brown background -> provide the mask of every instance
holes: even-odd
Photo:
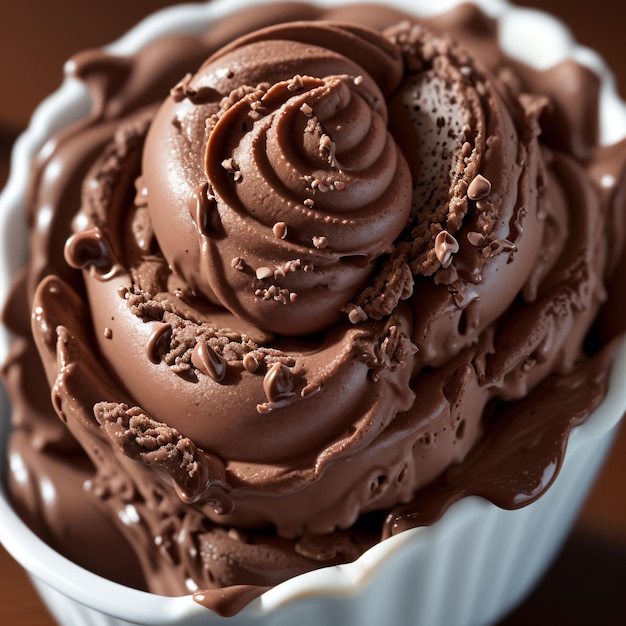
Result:
[[[148,12],[176,2],[172,0],[108,0],[104,2],[86,2],[82,0],[56,0],[52,2],[37,0],[19,0],[8,9],[8,0],[0,0],[0,188],[6,179],[10,146],[17,133],[25,126],[36,104],[59,85],[63,62],[73,53],[84,48],[102,45],[118,37]],[[611,455],[570,536],[555,564],[528,600],[500,626],[543,625],[576,625],[621,626],[626,624],[626,491],[622,482],[626,477],[626,428],[622,428]],[[621,95],[626,96],[626,25],[624,3],[613,0],[519,0],[518,4],[547,10],[567,22],[580,42],[600,51],[615,72]],[[50,626],[54,623],[36,595],[21,569],[0,546],[0,624],[14,626]]]

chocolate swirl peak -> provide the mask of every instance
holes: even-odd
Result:
[[[403,75],[400,51],[378,33],[363,28],[327,23],[298,23],[271,28],[238,41],[208,60],[193,77],[189,76],[176,87],[156,118],[148,135],[143,165],[143,182],[151,218],[159,244],[172,269],[196,292],[229,309],[233,314],[263,329],[287,335],[300,335],[322,330],[340,318],[341,311],[360,290],[374,270],[376,259],[386,251],[406,225],[411,201],[411,177],[403,155],[387,129],[386,93],[397,87]],[[162,157],[174,153],[174,166]]]

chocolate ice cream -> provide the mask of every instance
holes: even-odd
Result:
[[[127,59],[92,50],[73,58],[72,71],[93,93],[91,115],[65,130],[42,152],[31,178],[29,212],[31,261],[17,284],[4,316],[17,338],[4,374],[16,411],[10,453],[29,477],[9,484],[17,510],[50,544],[98,573],[165,595],[195,593],[214,609],[230,614],[267,587],[305,571],[354,559],[376,542],[403,529],[434,522],[451,502],[465,495],[479,494],[508,509],[538,499],[557,474],[570,430],[598,406],[606,390],[614,333],[593,326],[622,252],[625,145],[601,146],[598,135],[599,80],[589,69],[569,61],[541,73],[507,58],[498,47],[496,23],[469,4],[425,21],[383,7],[323,9],[300,4],[276,4],[227,17],[202,36],[164,38]],[[70,501],[90,523],[73,520],[68,534],[63,514]],[[44,481],[54,486],[57,499],[41,498]],[[217,597],[232,586],[229,602],[217,605]],[[581,95],[576,108],[568,105],[572,88]],[[111,559],[96,548],[105,536]]]

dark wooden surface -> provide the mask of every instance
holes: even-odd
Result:
[[[568,539],[553,566],[528,599],[502,622],[500,626],[552,625],[583,626],[623,626],[626,622],[626,492],[622,481],[626,480],[626,428],[622,428],[609,458]],[[105,43],[117,37],[147,12],[171,3],[165,0],[111,0],[95,3],[72,0],[44,3],[39,0],[21,0],[0,18],[0,83],[3,87],[0,99],[0,188],[7,176],[9,147],[16,133],[25,126],[35,105],[59,83],[61,63],[76,50]],[[520,0],[518,4],[537,7],[551,12],[565,20],[581,42],[601,52],[615,72],[622,95],[626,95],[626,40],[624,36],[624,4],[613,0]],[[25,574],[0,546],[0,624],[10,626],[53,626],[54,622],[38,598]]]

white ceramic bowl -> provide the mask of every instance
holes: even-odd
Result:
[[[626,342],[618,350],[606,399],[587,421],[572,432],[562,469],[554,484],[536,503],[516,511],[505,511],[480,498],[468,497],[454,504],[436,524],[403,533],[373,547],[354,563],[322,569],[288,580],[263,594],[234,618],[220,618],[195,603],[190,597],[170,598],[133,590],[92,574],[53,551],[27,528],[10,506],[4,491],[0,488],[0,541],[28,573],[55,618],[65,626],[116,626],[125,624],[220,625],[379,626],[421,624],[431,626],[466,626],[493,623],[520,601],[542,574],[566,536],[606,454],[621,416],[626,410]],[[534,10],[514,8],[502,0],[472,0],[501,23],[501,44],[507,53],[541,70],[570,57],[592,68],[602,77],[601,126],[602,142],[608,145],[626,136],[626,106],[617,97],[612,77],[597,54],[575,44],[566,28],[555,19]],[[82,84],[67,78],[62,87],[41,105],[14,150],[10,180],[0,199],[0,303],[5,301],[12,280],[27,255],[23,218],[28,170],[36,154],[56,131],[89,112],[89,97]],[[206,4],[178,6],[152,15],[107,49],[113,54],[130,54],[164,33],[199,33],[217,19],[235,9],[254,4],[259,0],[216,0]],[[389,4],[420,14],[438,13],[455,6],[460,0],[388,0]],[[10,430],[10,405],[1,387],[0,441],[5,441]],[[0,363],[6,358],[11,338],[5,329],[0,330]],[[2,445],[1,472],[6,471],[6,451]],[[528,51],[528,30],[532,29],[534,45]],[[333,5],[332,0],[317,0],[320,5]]]

